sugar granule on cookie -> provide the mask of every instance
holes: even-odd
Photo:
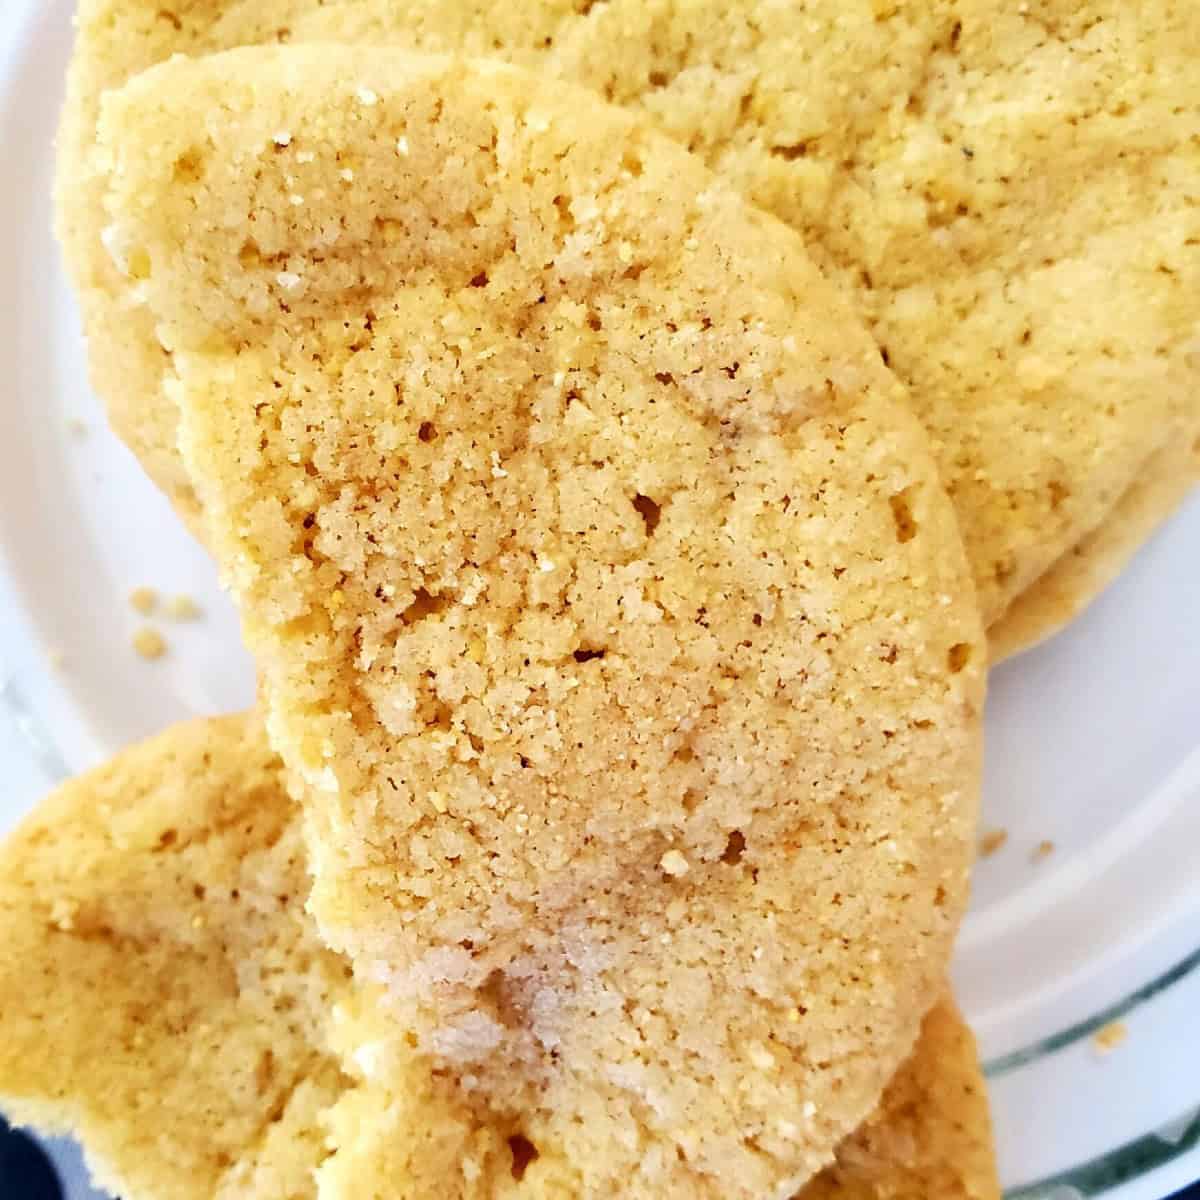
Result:
[[[112,243],[137,264],[128,299],[148,305],[173,359],[167,386],[183,413],[182,445],[261,672],[271,737],[303,785],[315,882],[312,904],[325,936],[383,989],[385,1015],[479,1100],[580,1165],[583,1193],[765,1195],[803,1183],[874,1103],[939,987],[963,902],[973,834],[983,650],[957,529],[921,433],[871,343],[785,227],[761,215],[647,123],[562,85],[498,66],[328,46],[243,51],[156,67],[105,102]],[[772,1114],[812,1104],[813,1117],[784,1132]]]

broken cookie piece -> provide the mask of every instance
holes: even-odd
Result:
[[[130,1200],[299,1200],[312,1195],[311,1172],[327,1153],[317,1116],[345,1086],[326,1044],[327,1010],[348,978],[345,965],[321,945],[303,907],[308,886],[302,838],[282,782],[282,771],[255,718],[233,717],[181,725],[66,785],[41,804],[0,849],[0,1097],[9,1118],[80,1139],[98,1184]]]

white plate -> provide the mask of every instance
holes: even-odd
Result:
[[[1200,627],[1200,496],[1141,552],[1129,572],[1065,635],[995,672],[989,704],[985,828],[1007,829],[1008,845],[978,866],[974,908],[963,931],[954,978],[989,1067],[1003,1180],[1013,1198],[1109,1195],[1114,1200],[1157,1200],[1200,1175]],[[0,800],[0,829],[13,823],[51,783],[176,720],[245,706],[252,700],[252,672],[210,564],[110,433],[85,382],[77,319],[49,231],[52,143],[71,35],[69,0],[7,0],[0,22],[0,264],[0,376],[6,383],[0,423],[0,756],[8,786]],[[167,658],[150,664],[134,655],[130,638],[141,621],[126,599],[138,584],[192,596],[205,612],[196,624],[157,623],[171,645]],[[1115,1019],[1126,1025],[1128,1040],[1105,1056],[1092,1041],[1096,1030]],[[1043,839],[1055,843],[1053,854],[1035,863],[1032,853]]]

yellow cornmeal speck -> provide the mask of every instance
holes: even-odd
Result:
[[[176,621],[189,621],[199,619],[203,614],[202,610],[188,594],[180,594],[170,599],[165,608],[167,616]]]
[[[197,915],[193,917],[191,924],[193,928],[198,929],[203,928],[206,923],[205,917],[202,915]]]
[[[979,850],[979,857],[984,858],[989,857],[999,851],[1008,841],[1008,831],[1001,829],[996,829],[985,832],[980,841]]]
[[[440,814],[444,814],[448,811],[446,802],[441,794],[435,791],[431,791],[428,795],[429,800],[433,808]]]
[[[155,660],[164,656],[167,651],[167,643],[159,632],[149,627],[141,627],[133,636],[132,643],[135,650],[142,658],[149,660]]]
[[[1049,840],[1043,840],[1038,844],[1033,853],[1032,858],[1035,863],[1043,860],[1053,853],[1055,846],[1054,842]]]
[[[662,870],[667,874],[674,877],[680,877],[688,873],[690,866],[686,858],[677,850],[670,850],[663,855],[659,864]]]
[[[52,668],[58,669],[64,666],[65,662],[65,653],[60,649],[55,648],[48,651],[48,662]]]
[[[335,589],[331,594],[329,598],[329,608],[331,612],[335,612],[343,606],[345,599],[344,592],[339,589]]]
[[[1117,1020],[1104,1026],[1093,1035],[1092,1043],[1099,1052],[1106,1054],[1120,1046],[1128,1038],[1128,1028]]]
[[[129,594],[129,603],[137,612],[143,615],[148,615],[153,612],[158,603],[158,594],[154,589],[147,587],[137,587]]]

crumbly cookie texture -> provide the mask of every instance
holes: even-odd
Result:
[[[807,7],[803,20],[783,6],[652,3],[591,4],[588,0],[543,0],[511,6],[464,4],[456,0],[393,0],[325,5],[314,0],[192,0],[166,5],[153,0],[82,0],[59,142],[57,224],[84,312],[93,382],[108,404],[111,422],[194,529],[199,528],[196,498],[176,451],[175,409],[160,389],[165,357],[149,317],[126,300],[123,282],[105,247],[108,221],[103,211],[104,171],[94,152],[100,96],[174,53],[200,55],[245,44],[295,40],[395,42],[420,50],[492,56],[585,83],[610,100],[645,109],[685,144],[690,144],[760,198],[815,220],[826,205],[834,168],[880,119],[895,98],[917,85],[929,47],[946,21],[933,6],[923,15],[881,14],[870,0],[823,0]],[[828,157],[799,158],[804,141],[820,130],[828,140]],[[802,91],[791,82],[798,74],[806,80]]]
[[[103,245],[102,166],[92,155],[99,93],[176,51],[198,54],[251,42],[359,40],[498,57],[587,85],[605,97],[644,112],[760,205],[803,232],[811,248],[850,291],[929,431],[961,521],[985,619],[989,625],[1074,546],[1077,559],[1105,553],[1091,539],[1153,454],[1196,417],[1200,365],[1194,349],[1200,311],[1199,152],[1193,137],[1200,80],[1200,16],[1185,0],[1156,0],[1134,8],[1117,0],[1040,0],[1018,7],[1001,0],[949,0],[921,5],[882,6],[869,0],[817,0],[804,6],[628,0],[528,3],[512,7],[399,0],[227,0],[165,8],[156,0],[84,0],[60,145],[59,223],[91,333],[92,372],[118,429],[194,524],[195,500],[175,450],[173,407],[158,387],[165,359],[148,317],[129,305]],[[1102,566],[1073,576],[1077,587],[1099,587],[1107,574]],[[1055,608],[1034,602],[1031,614],[1055,621]]]
[[[1075,547],[1020,596],[988,632],[989,655],[993,664],[1033,646],[1067,625],[1119,575],[1135,552],[1193,491],[1200,479],[1200,419],[1155,454],[1103,524]]]
[[[59,790],[0,848],[0,976],[10,1000],[0,1012],[0,1092],[10,1113],[46,1129],[78,1132],[104,1182],[130,1200],[208,1200],[223,1197],[305,1200],[395,1195],[395,1180],[406,1180],[405,1196],[550,1196],[562,1169],[517,1130],[469,1113],[453,1095],[453,1083],[430,1073],[389,1025],[373,1042],[366,996],[344,985],[340,965],[321,949],[304,908],[299,826],[256,718],[239,716],[179,726]],[[915,1052],[889,1085],[878,1111],[838,1149],[837,1165],[808,1185],[802,1196],[898,1197],[900,1182],[925,1180],[924,1200],[995,1196],[988,1113],[971,1038],[947,999],[927,1016]],[[356,1078],[339,1075],[330,1052],[337,1049]]]
[[[1000,1200],[986,1088],[971,1033],[947,997],[927,1015],[915,1053],[888,1086],[877,1113],[839,1147],[836,1162],[805,1189],[798,1200]]]
[[[303,907],[308,885],[302,837],[281,781],[282,772],[256,720],[239,717],[182,725],[64,786],[40,805],[0,849],[0,1104],[12,1119],[79,1137],[99,1184],[128,1200],[297,1199],[312,1195],[311,1173],[327,1153],[315,1116],[340,1095],[345,1085],[325,1046],[326,1009],[347,975],[343,964],[323,948]]]
[[[103,122],[112,228],[173,359],[185,454],[262,675],[272,739],[305,785],[318,921],[432,1056],[590,1171],[585,1188],[764,1196],[802,1182],[869,1111],[935,996],[964,899],[974,816],[984,652],[961,543],[922,433],[870,342],[785,227],[757,212],[647,123],[582,91],[492,64],[423,58],[398,51],[310,47],[250,49],[159,66],[107,100]],[[781,1131],[779,1113],[812,1112]]]
[[[413,1074],[411,1050],[361,991],[336,1014],[334,1038],[356,1080],[324,1117],[337,1152],[326,1160],[318,1174],[320,1200],[391,1200],[391,1179],[411,1180],[414,1195],[463,1195],[568,1198],[580,1194],[579,1165],[530,1140],[518,1126],[489,1124],[447,1104],[436,1076]],[[914,1051],[888,1084],[877,1110],[838,1147],[834,1162],[797,1192],[793,1200],[998,1200],[1000,1196],[987,1094],[973,1038],[950,997],[945,995],[926,1016]],[[779,1116],[784,1126],[803,1119],[803,1113]]]
[[[861,145],[846,186],[833,201],[823,248],[845,277],[860,277],[859,302],[894,370],[905,380],[936,445],[940,465],[962,521],[987,625],[1062,555],[1101,525],[1156,451],[1200,420],[1198,333],[1200,318],[1200,146],[1194,138],[1200,82],[1200,11],[1176,0],[1158,0],[1135,11],[1115,0],[1082,4],[1057,0],[1015,6],[1000,0],[959,0],[949,38],[931,54],[923,86]]]

